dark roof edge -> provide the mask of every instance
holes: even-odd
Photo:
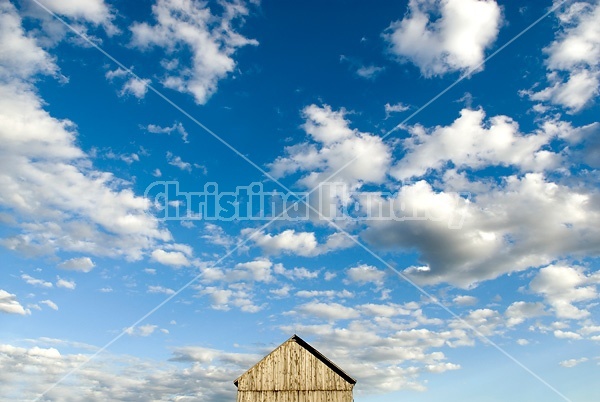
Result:
[[[345,372],[338,366],[317,350],[297,335],[295,334],[289,339],[294,339],[295,341],[306,349],[325,364],[331,369],[343,378],[348,382],[354,385],[357,381],[352,377]]]
[[[295,334],[287,340],[281,344],[262,359],[254,365],[241,375],[233,382],[236,387],[238,386],[239,379],[251,370],[268,356],[288,341],[293,340],[302,346],[326,365],[352,385],[356,384],[357,381],[346,373],[339,367],[334,363],[305,341],[296,334]]]

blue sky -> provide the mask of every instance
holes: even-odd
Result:
[[[600,92],[600,4],[596,1],[496,2],[492,0],[426,0],[365,2],[344,0],[289,2],[164,0],[132,2],[118,1],[0,0],[0,248],[4,269],[0,290],[0,400],[108,400],[221,401],[235,398],[234,379],[295,332],[356,378],[356,401],[506,400],[591,401],[598,392],[600,325],[598,317],[600,228],[598,96]],[[257,200],[270,201],[308,193],[301,219],[267,219]],[[211,220],[206,188],[215,185],[226,213],[250,206],[254,218],[239,213]],[[244,192],[251,188],[263,191],[251,198]]]

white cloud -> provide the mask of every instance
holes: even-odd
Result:
[[[288,279],[295,280],[313,279],[318,277],[320,271],[313,271],[303,267],[295,267],[291,269],[287,269],[281,264],[275,264],[273,269],[274,273],[287,277]]]
[[[355,390],[357,395],[364,392],[373,393],[390,392],[400,390],[425,390],[425,385],[420,376],[429,373],[439,373],[460,368],[458,364],[447,361],[446,356],[438,349],[448,344],[457,345],[461,342],[465,345],[465,332],[461,330],[432,331],[424,328],[412,329],[402,329],[400,324],[379,316],[376,321],[352,320],[347,323],[338,320],[336,327],[332,323],[308,325],[303,324],[285,325],[281,328],[284,332],[304,334],[315,339],[310,343],[325,354],[358,380]],[[331,310],[332,321],[341,316],[354,316],[353,310],[345,311],[334,304],[323,306],[325,312]],[[328,314],[323,319],[328,320]]]
[[[537,92],[531,90],[522,92],[529,95],[531,99],[563,106],[573,113],[578,112],[590,103],[600,92],[600,28],[598,22],[600,18],[600,4],[580,1],[569,4],[563,10],[556,12],[561,24],[561,29],[557,32],[555,40],[544,50],[548,57],[546,64],[548,68],[547,81],[551,85]]]
[[[355,244],[343,233],[337,233],[331,234],[323,244],[319,244],[317,240],[314,232],[297,232],[293,229],[289,229],[275,235],[262,232],[254,233],[254,229],[243,229],[241,233],[244,236],[253,234],[252,241],[265,252],[269,254],[289,253],[302,256],[314,256],[327,253],[336,250],[350,247]]]
[[[448,324],[451,328],[467,330],[473,328],[477,330],[479,334],[489,337],[501,333],[504,322],[503,318],[497,311],[487,308],[483,308],[471,311],[467,315],[462,317],[462,320],[454,319]]]
[[[181,158],[181,157],[173,155],[169,150],[166,154],[166,157],[169,164],[170,165],[174,166],[184,171],[191,172],[192,168],[192,164],[188,162],[184,162]]]
[[[81,20],[93,23],[95,25],[103,25],[109,34],[119,31],[112,23],[114,16],[109,6],[102,0],[88,0],[84,1],[72,0],[46,0],[42,4],[53,12],[63,16],[66,16],[77,20]]]
[[[76,282],[71,280],[62,279],[59,276],[56,282],[56,287],[60,288],[64,288],[68,289],[73,290],[76,288]]]
[[[0,5],[0,52],[3,56],[0,65],[0,78],[7,79],[11,79],[14,77],[25,79],[39,73],[54,75],[58,73],[58,68],[54,62],[53,58],[40,47],[39,47],[34,38],[26,35],[21,25],[21,20],[17,13],[15,8],[11,2],[2,2]]]
[[[295,295],[296,297],[305,298],[329,298],[327,299],[336,298],[340,298],[345,299],[354,297],[354,293],[351,292],[345,289],[339,291],[337,290],[301,290],[296,292]]]
[[[271,261],[264,259],[258,259],[253,261],[236,264],[234,269],[227,273],[227,279],[231,281],[248,281],[248,280],[267,283],[272,281],[272,267],[273,265]]]
[[[73,258],[58,264],[58,267],[62,269],[82,272],[86,273],[91,271],[95,266],[94,262],[88,257],[81,257],[79,258]]]
[[[600,72],[591,73],[586,70],[581,71],[573,71],[565,82],[556,72],[548,73],[547,79],[551,85],[538,92],[524,91],[523,93],[528,95],[532,100],[543,101],[549,101],[555,104],[561,105],[573,112],[577,112],[586,106],[590,100],[594,98],[600,93],[599,89],[600,85]]]
[[[506,324],[508,327],[512,327],[522,323],[523,322],[528,319],[541,316],[547,314],[542,303],[537,303],[529,302],[520,301],[512,303],[505,311],[505,316],[507,319]]]
[[[154,333],[154,332],[158,327],[157,325],[149,324],[139,326],[135,327],[130,327],[126,329],[125,328],[125,333],[132,336],[138,336],[145,337],[149,336]]]
[[[224,247],[228,250],[235,242],[235,238],[229,235],[224,231],[222,227],[211,223],[206,223],[204,227],[205,235],[204,233],[201,237],[211,244],[218,245]]]
[[[31,276],[26,274],[22,274],[21,277],[27,284],[34,286],[49,288],[53,287],[53,284],[50,282],[35,278],[31,277]]]
[[[124,84],[120,93],[123,96],[129,94],[134,96],[139,99],[144,98],[148,90],[148,86],[151,82],[150,79],[140,79],[133,77],[124,83]]]
[[[384,37],[389,43],[391,53],[398,56],[400,60],[407,60],[418,66],[424,76],[428,77],[456,71],[481,70],[479,64],[483,62],[486,49],[492,45],[497,37],[502,19],[500,7],[492,0],[409,0],[409,11],[403,19],[392,23],[384,33]]]
[[[452,299],[453,304],[454,304],[458,306],[472,306],[477,304],[478,300],[476,297],[468,295],[459,295]]]
[[[328,104],[321,107],[313,104],[304,108],[302,113],[305,120],[303,128],[311,140],[285,148],[285,156],[278,157],[275,161],[268,165],[270,172],[276,179],[298,173],[304,174],[297,183],[300,187],[310,189],[320,186],[319,190],[311,194],[310,202],[313,207],[326,217],[335,217],[340,206],[347,205],[351,200],[351,192],[366,184],[380,184],[385,181],[391,158],[391,148],[378,136],[358,131],[349,127],[349,122],[344,116],[348,113],[343,109],[335,112]],[[316,219],[320,219],[319,215],[310,213]]]
[[[407,315],[411,314],[411,310],[402,305],[394,304],[376,304],[371,303],[358,306],[362,313],[370,316],[377,317],[392,317],[400,315]]]
[[[212,301],[211,306],[213,309],[227,311],[234,307],[238,307],[241,311],[249,313],[255,313],[263,309],[265,305],[259,306],[255,305],[253,301],[253,295],[243,286],[230,285],[230,288],[226,289],[212,286],[201,289],[199,293],[201,295],[209,295]]]
[[[185,266],[189,266],[191,263],[183,252],[179,251],[174,251],[170,252],[162,249],[155,249],[151,254],[151,258],[156,261],[164,265],[167,265],[175,267]]]
[[[81,400],[97,402],[109,400],[120,401],[137,399],[146,400],[168,400],[179,401],[200,400],[208,402],[217,402],[235,399],[235,388],[231,381],[261,358],[257,355],[226,352],[219,350],[196,347],[187,347],[174,349],[172,359],[159,361],[142,359],[127,355],[103,354],[102,358],[96,358],[86,364],[85,371],[75,371],[70,380],[59,384],[45,395],[46,399],[60,401],[72,400],[75,396]],[[8,345],[0,345],[0,393],[8,400],[34,400],[43,392],[55,384],[60,378],[86,361],[89,355],[79,353],[67,354],[56,349],[36,346],[29,348],[25,348]]]
[[[571,368],[576,366],[589,360],[587,359],[589,358],[583,357],[582,358],[576,359],[570,359],[559,362],[559,364],[563,367],[567,368]]]
[[[292,289],[293,288],[287,285],[285,285],[279,288],[269,290],[269,293],[275,296],[275,297],[282,298],[288,297]]]
[[[157,125],[151,124],[147,125],[145,128],[149,133],[160,134],[165,134],[169,135],[173,133],[173,132],[177,132],[182,138],[183,142],[188,143],[188,134],[184,127],[182,123],[178,122],[174,122],[172,126],[166,127],[162,127]]]
[[[38,302],[41,304],[43,304],[56,311],[58,310],[58,306],[53,301],[49,300],[45,300]]]
[[[24,315],[30,314],[30,311],[28,309],[24,309],[22,305],[18,301],[15,295],[8,292],[0,288],[0,312],[11,314],[15,314]]]
[[[470,201],[450,192],[434,191],[431,185],[424,181],[404,186],[391,198],[378,201],[373,197],[372,201],[377,208],[380,202],[399,217],[410,217],[416,214],[414,219],[370,221],[366,230],[359,236],[372,246],[381,249],[400,251],[416,250],[419,254],[422,268],[409,270],[404,273],[421,284],[434,284],[446,282],[465,288],[471,287],[483,280],[495,278],[502,274],[550,264],[554,260],[595,250],[595,245],[600,239],[600,218],[594,191],[580,187],[574,188],[548,180],[543,175],[530,173],[523,176],[505,176],[500,184],[479,183],[482,187]]]
[[[163,48],[169,58],[177,60],[177,68],[173,68],[173,63],[163,63],[164,70],[163,85],[180,92],[192,94],[198,104],[204,104],[216,92],[218,83],[234,70],[236,64],[232,56],[238,48],[248,45],[258,45],[257,41],[246,38],[236,32],[233,25],[248,15],[249,11],[243,2],[220,3],[224,9],[222,15],[218,16],[213,14],[207,4],[188,0],[157,0],[152,7],[152,14],[157,23],[153,25],[143,22],[133,24],[130,28],[133,35],[132,44],[140,49],[148,49],[155,46]],[[192,54],[187,64],[183,56],[188,51]],[[186,50],[178,53],[181,48]]]
[[[148,286],[147,291],[148,293],[159,294],[171,295],[175,293],[175,290],[158,285],[156,286]]]
[[[295,310],[302,314],[326,319],[332,321],[356,318],[359,316],[359,312],[352,308],[344,306],[338,303],[327,303],[312,302],[297,306]]]
[[[460,364],[456,364],[448,362],[443,362],[445,363],[441,363],[428,365],[426,367],[429,372],[436,373],[442,373],[449,370],[457,370],[461,368]]]
[[[386,115],[386,119],[390,117],[392,113],[398,113],[406,111],[410,109],[410,106],[406,105],[401,102],[394,104],[386,103],[384,106],[385,113]]]
[[[385,68],[372,65],[368,65],[370,66],[361,66],[356,70],[356,74],[360,77],[370,80],[372,80],[376,78],[379,74],[385,70]]]
[[[348,269],[346,273],[348,280],[362,285],[364,284],[371,283],[381,286],[385,277],[385,271],[378,270],[377,268],[364,264]]]
[[[0,40],[11,49],[11,64],[2,66],[3,81],[0,85],[0,173],[0,182],[4,190],[0,198],[0,204],[12,213],[20,233],[1,240],[4,246],[30,255],[54,253],[59,250],[110,256],[122,255],[137,260],[157,239],[170,240],[170,233],[159,229],[157,219],[149,214],[150,204],[145,198],[135,196],[126,183],[109,173],[95,170],[86,154],[78,147],[74,122],[52,118],[43,108],[44,103],[29,79],[36,75],[56,72],[57,68],[46,53],[25,35],[20,25],[20,20],[13,6],[3,1],[0,16],[10,29]]]
[[[554,336],[560,339],[578,340],[582,339],[581,335],[578,334],[574,332],[570,331],[555,330],[554,332]]]
[[[119,66],[116,70],[110,70],[106,72],[105,76],[109,81],[113,81],[116,78],[124,79],[129,76],[131,76],[123,84],[122,88],[119,92],[119,96],[132,95],[139,99],[144,98],[148,90],[148,86],[151,82],[151,79],[138,78],[132,75]]]
[[[471,168],[479,169],[492,165],[515,166],[525,171],[541,171],[558,166],[559,156],[541,148],[552,139],[552,134],[541,130],[534,134],[525,135],[520,133],[516,122],[507,116],[495,116],[484,122],[485,114],[483,110],[462,109],[459,117],[451,125],[443,127],[439,126],[429,130],[420,125],[411,126],[408,130],[411,136],[401,142],[407,154],[392,168],[391,174],[399,180],[403,180],[422,176],[431,171],[444,169],[450,161],[457,169]]]
[[[542,295],[545,299],[547,303],[551,305],[557,317],[571,319],[581,319],[589,316],[591,312],[577,307],[573,303],[595,300],[600,296],[597,291],[596,284],[600,282],[599,278],[586,274],[584,269],[580,267],[573,267],[562,265],[551,265],[541,269],[536,276],[531,282],[529,287],[533,291]]]

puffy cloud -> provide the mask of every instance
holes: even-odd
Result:
[[[148,85],[152,82],[148,79],[143,79],[131,78],[124,84],[121,93],[123,95],[130,94],[134,96],[139,99],[144,98],[146,94],[148,89]]]
[[[41,303],[39,304],[43,304],[56,311],[58,310],[58,306],[53,301],[49,300],[43,300],[39,302]]]
[[[386,119],[389,118],[392,113],[398,113],[406,111],[410,109],[410,106],[404,104],[400,102],[395,104],[386,103],[384,106],[385,113],[386,115]]]
[[[289,175],[296,172],[312,172],[302,178],[298,183],[307,188],[313,188],[328,177],[330,182],[342,182],[353,188],[362,183],[382,183],[385,178],[391,156],[390,148],[377,136],[371,134],[363,133],[349,127],[349,122],[345,117],[346,113],[344,109],[335,112],[328,104],[321,107],[313,104],[303,109],[303,116],[305,120],[303,127],[305,131],[315,143],[307,142],[287,147],[285,152],[287,156],[279,158],[269,165],[271,174],[277,178]],[[353,159],[354,161],[340,172],[336,172]]]
[[[146,79],[138,78],[134,76],[130,76],[124,83],[120,92],[119,91],[119,96],[132,95],[139,99],[144,98],[148,90],[148,86],[151,82],[151,79]],[[114,70],[108,71],[105,75],[108,80],[112,81],[116,78],[120,78],[122,79],[126,78],[129,74],[128,72],[120,67]]]
[[[90,361],[83,370],[76,371],[69,380],[59,384],[43,396],[49,400],[71,400],[75,394],[80,399],[93,402],[140,399],[147,400],[173,400],[177,401],[198,400],[213,402],[235,399],[235,386],[230,382],[258,360],[258,356],[251,354],[240,354],[205,348],[188,347],[174,349],[171,361],[158,361],[139,359],[132,356],[105,354]],[[0,345],[0,394],[10,400],[34,400],[71,370],[83,363],[89,356],[80,353],[66,354],[55,348],[36,347],[26,348],[9,345]]]
[[[578,340],[582,339],[581,335],[571,331],[554,330],[554,335],[556,338],[563,339],[574,340]]]
[[[452,301],[454,305],[461,306],[472,306],[477,304],[478,300],[476,297],[467,295],[461,295],[454,297]]]
[[[15,8],[11,2],[5,1],[0,4],[0,52],[3,56],[0,65],[0,78],[4,79],[21,78],[28,78],[36,74],[41,73],[54,75],[58,73],[58,68],[54,62],[53,58],[36,43],[35,39],[25,34],[21,24],[21,20],[17,13]]]
[[[253,229],[243,229],[242,236],[253,234],[252,241],[264,251],[269,254],[289,253],[302,256],[314,256],[340,249],[347,248],[355,244],[343,233],[335,233],[328,236],[325,243],[319,245],[314,232],[297,232],[293,229],[289,229],[275,235],[262,232],[254,233]]]
[[[366,230],[359,236],[374,247],[398,251],[416,250],[424,267],[408,269],[405,273],[418,283],[429,284],[448,282],[461,287],[470,287],[483,280],[492,279],[502,274],[550,264],[555,259],[579,254],[595,255],[600,239],[599,225],[600,213],[595,200],[597,196],[594,191],[583,188],[574,188],[547,180],[543,175],[530,173],[520,177],[507,175],[499,185],[488,185],[470,201],[443,191],[434,191],[430,184],[421,181],[403,187],[393,197],[380,201],[396,211],[396,216],[409,216],[417,213],[416,219],[370,221]]]
[[[250,280],[258,282],[272,282],[272,262],[265,259],[256,259],[258,260],[236,264],[235,269],[230,271],[229,275],[230,280],[241,280],[243,281]]]
[[[531,282],[529,287],[533,291],[542,295],[545,299],[547,303],[551,305],[557,317],[571,319],[581,319],[589,316],[590,312],[586,310],[576,307],[574,303],[594,300],[600,297],[597,291],[596,283],[600,283],[600,278],[593,275],[587,275],[582,267],[574,267],[562,265],[550,265],[539,270],[538,274]]]
[[[563,366],[561,367],[570,368],[575,367],[575,366],[585,362],[588,361],[588,358],[584,357],[577,359],[570,359],[559,362],[559,365]]]
[[[497,37],[502,19],[500,7],[492,0],[409,0],[407,15],[401,20],[393,22],[384,33],[384,37],[389,43],[389,51],[401,60],[408,60],[416,65],[424,76],[442,75],[449,72],[460,71],[479,70],[484,58],[485,50],[491,46]]]
[[[392,169],[391,174],[399,180],[404,180],[416,177],[420,177],[433,170],[441,170],[450,162],[458,169],[470,168],[479,169],[492,165],[513,166],[526,171],[538,171],[556,167],[560,161],[558,155],[542,149],[554,136],[542,130],[534,134],[524,135],[520,133],[516,122],[507,116],[495,116],[484,122],[485,114],[483,110],[462,109],[460,116],[450,126],[438,127],[428,130],[419,124],[409,128],[410,137],[401,142],[406,154]]]
[[[519,324],[530,318],[541,316],[547,314],[542,303],[533,303],[521,301],[512,303],[505,311],[505,316],[507,319],[506,326],[511,327]]]
[[[112,25],[112,21],[114,17],[110,8],[103,0],[88,0],[84,1],[68,0],[48,0],[43,2],[42,4],[53,12],[60,15],[65,16],[79,20],[83,20],[98,25],[104,25],[108,31],[112,32],[116,29]]]
[[[296,311],[302,314],[321,318],[332,321],[351,319],[356,318],[360,315],[359,312],[352,308],[336,303],[327,303],[311,302],[296,307]]]
[[[125,332],[129,335],[134,336],[147,337],[153,334],[158,327],[157,325],[150,324],[147,324],[139,326],[126,328]]]
[[[295,296],[302,298],[329,298],[327,299],[336,298],[340,298],[345,299],[354,297],[354,293],[351,292],[345,289],[340,291],[332,290],[301,290],[296,292]]]
[[[204,230],[205,234],[201,237],[211,244],[213,244],[224,247],[228,249],[234,244],[235,244],[236,240],[233,236],[230,236],[224,231],[222,227],[211,223],[205,223]]]
[[[352,320],[350,322],[338,321],[335,326],[333,323],[308,325],[303,324],[283,325],[282,330],[289,333],[296,333],[312,337],[311,344],[330,358],[358,380],[354,394],[390,392],[400,390],[425,390],[425,385],[420,376],[427,373],[438,373],[459,368],[458,364],[446,361],[446,355],[437,349],[447,344],[457,343],[466,337],[463,330],[434,331],[423,328],[415,329],[399,329],[385,319],[387,324],[396,329],[390,333],[371,322]],[[350,310],[347,314],[354,315]]]
[[[182,138],[183,142],[188,143],[188,134],[184,127],[182,123],[178,122],[174,122],[172,126],[165,127],[157,126],[159,125],[150,124],[143,128],[150,133],[159,134],[165,134],[169,135],[174,132],[177,132]]]
[[[71,280],[67,280],[59,277],[56,282],[56,287],[61,288],[63,288],[73,290],[76,288],[76,282]]]
[[[192,168],[192,164],[188,162],[184,162],[180,156],[176,156],[171,153],[172,152],[167,152],[166,155],[167,160],[169,164],[170,165],[174,166],[184,171],[191,172]]]
[[[229,310],[233,307],[238,307],[241,311],[249,313],[255,313],[261,310],[265,305],[259,306],[253,303],[253,294],[243,286],[235,286],[235,284],[227,288],[211,286],[200,289],[199,294],[208,296],[212,299],[211,307],[216,310],[221,310],[225,311]]]
[[[63,262],[58,265],[58,267],[65,270],[69,270],[83,272],[87,273],[91,271],[95,266],[94,262],[88,257],[80,257],[78,258],[73,258]]]
[[[314,254],[318,244],[314,232],[296,232],[293,228],[282,232],[274,236],[269,234],[260,233],[251,238],[254,242],[269,254],[275,254],[281,252],[291,252],[295,254],[306,256]]]
[[[395,304],[376,304],[371,303],[358,306],[362,313],[368,315],[376,317],[393,317],[399,315],[409,315],[412,311],[404,306]]]
[[[306,268],[302,267],[295,267],[291,269],[287,269],[281,264],[276,264],[273,269],[276,274],[285,276],[289,279],[294,280],[301,279],[299,280],[308,279],[313,279],[319,277],[319,271],[312,271]]]
[[[380,73],[384,71],[385,68],[372,65],[368,65],[370,66],[363,66],[359,67],[356,71],[356,73],[358,76],[366,79],[371,80],[375,79]]]
[[[561,105],[573,112],[578,112],[600,93],[600,72],[591,72],[584,69],[579,71],[573,71],[565,81],[557,72],[552,72],[547,75],[547,79],[551,85],[538,92],[524,91],[523,93],[528,95],[532,100],[543,101],[549,101],[555,104]]]
[[[0,288],[0,312],[11,314],[16,314],[23,315],[30,314],[30,311],[28,309],[24,309],[22,305],[18,301],[15,295],[8,292]]]
[[[53,284],[50,282],[35,278],[31,277],[31,276],[26,274],[22,274],[21,277],[27,284],[40,287],[49,288],[53,287]]]
[[[218,82],[234,70],[236,64],[232,56],[238,48],[248,45],[258,45],[257,41],[248,39],[236,32],[233,24],[249,14],[248,9],[243,1],[222,2],[223,13],[219,16],[213,14],[207,4],[191,0],[157,0],[152,7],[152,14],[156,21],[154,25],[143,22],[133,24],[130,28],[133,35],[132,44],[142,49],[146,49],[156,46],[163,48],[169,58],[162,63],[165,69],[162,85],[180,92],[192,94],[198,104],[204,104],[216,92]],[[178,53],[183,48],[192,53],[188,64],[178,57],[185,52]]]
[[[580,1],[572,3],[557,13],[562,28],[556,33],[556,38],[544,51],[548,56],[546,63],[549,71],[547,77],[550,86],[537,92],[531,91],[524,91],[531,99],[563,106],[571,112],[575,113],[587,106],[600,92],[600,28],[598,22],[600,18],[600,3]]]
[[[0,40],[10,50],[11,64],[3,64],[0,86],[0,182],[4,190],[0,198],[0,205],[12,212],[21,233],[2,240],[3,246],[29,254],[51,254],[59,250],[114,256],[124,256],[137,260],[157,239],[170,240],[170,233],[160,229],[156,218],[149,214],[150,202],[144,198],[135,196],[126,184],[109,173],[95,170],[87,156],[76,144],[75,126],[71,121],[55,119],[43,109],[44,103],[29,80],[35,75],[52,73],[57,70],[50,57],[26,35],[20,25],[20,19],[10,2],[2,2],[0,18],[8,24],[1,27],[11,28]]]
[[[448,325],[452,328],[468,330],[469,329],[476,329],[479,334],[489,337],[501,332],[504,324],[504,321],[502,317],[497,311],[486,308],[471,311],[465,316],[461,320],[455,319]]]
[[[149,293],[156,294],[160,294],[171,295],[175,293],[175,290],[158,285],[156,286],[148,286],[147,291]]]
[[[166,251],[162,249],[157,249],[151,252],[151,258],[155,261],[165,265],[176,267],[187,266],[192,265],[188,259],[184,253],[180,251]]]
[[[364,264],[348,269],[346,273],[347,275],[347,283],[354,282],[363,285],[363,284],[372,283],[381,286],[385,277],[385,271],[378,270],[377,268]]]

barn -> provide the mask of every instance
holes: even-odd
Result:
[[[233,382],[238,387],[237,402],[353,402],[353,388],[356,381],[318,351],[298,336],[294,335],[278,347]]]

